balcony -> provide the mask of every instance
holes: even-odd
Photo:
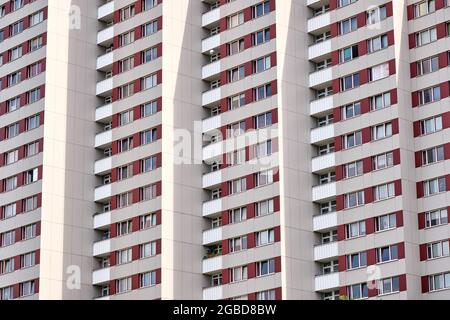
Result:
[[[330,12],[328,12],[314,17],[308,20],[307,32],[310,33],[324,28],[329,26],[331,23],[331,16]]]
[[[113,79],[112,77],[101,81],[97,83],[96,90],[96,95],[100,96],[108,92],[112,91],[113,87]]]
[[[312,199],[314,202],[324,200],[330,199],[336,197],[336,182],[331,182],[333,183],[328,183],[326,184],[313,187],[312,192]]]
[[[333,81],[332,80],[332,68],[328,68],[312,73],[311,73],[309,77],[309,86],[312,87],[316,87],[325,83]]]
[[[202,214],[203,212],[203,217],[207,217],[214,214],[221,212],[222,212],[222,200],[220,199],[217,199],[213,200],[203,203]]]
[[[204,231],[203,234],[203,245],[209,245],[223,241],[222,240],[222,233],[223,229],[221,226],[220,228],[216,228]]]
[[[110,253],[111,251],[111,240],[109,239],[101,241],[98,242],[95,242],[93,246],[93,256],[104,256]]]
[[[113,62],[113,52],[110,52],[108,53],[98,57],[97,60],[97,70],[104,70],[106,67],[111,66],[112,66]]]
[[[213,172],[203,175],[203,188],[209,188],[213,186],[217,186],[217,185],[221,184],[222,180],[222,173],[220,170],[218,171]]]
[[[94,286],[95,285],[96,285],[108,283],[111,279],[111,272],[110,268],[105,268],[103,269],[97,270],[93,272],[92,281]]]
[[[314,247],[314,260],[317,261],[323,261],[338,257],[338,242],[334,242],[326,244],[317,246]]]
[[[94,201],[100,201],[105,200],[111,197],[112,195],[112,188],[111,184],[109,184],[107,185],[101,186],[96,188],[94,194]]]
[[[108,104],[103,106],[98,107],[97,106],[95,118],[96,116],[96,121],[99,121],[112,117],[113,113],[113,109],[112,104]]]
[[[333,152],[328,154],[321,156],[316,157],[312,159],[312,172],[316,173],[318,172],[322,172],[328,169],[335,167],[336,162],[335,159],[335,153]]]
[[[311,131],[311,143],[313,144],[321,142],[328,140],[333,140],[335,135],[334,124],[332,124],[325,126],[316,128],[312,130]]]
[[[218,22],[220,19],[220,8],[216,8],[203,14],[202,17],[202,27],[207,27],[212,24]]]
[[[337,219],[337,215],[336,211],[331,213],[314,216],[313,221],[313,231],[317,232],[325,230],[329,230],[334,228],[337,227],[338,223]]]
[[[222,126],[221,117],[222,119],[221,115],[216,115],[218,116],[211,117],[206,119],[202,121],[202,133],[207,133],[214,130],[218,129]]]
[[[307,6],[310,6],[321,1],[322,0],[307,0]]]
[[[332,49],[331,43],[331,39],[330,39],[311,45],[308,50],[309,52],[308,56],[309,60],[313,60],[317,58],[331,53]]]
[[[203,40],[202,41],[202,53],[207,53],[212,50],[218,48],[220,45],[220,34],[216,34],[216,35],[211,36]]]
[[[103,146],[105,146],[112,143],[112,130],[108,130],[100,133],[95,136],[95,148],[99,148]]]
[[[114,2],[115,1],[110,1],[105,4],[99,7],[97,16],[98,20],[102,20],[104,18],[113,14],[115,9]]]
[[[339,288],[339,272],[336,272],[331,274],[318,276],[315,279],[315,291],[326,291]]]
[[[98,32],[97,37],[97,44],[100,45],[104,45],[109,42],[112,42],[112,40],[114,36],[114,27],[112,26]]]
[[[216,300],[222,300],[223,298],[223,286],[216,286],[218,287],[213,287],[204,289],[203,292],[203,300],[211,300],[209,301]]]
[[[204,92],[202,96],[202,106],[207,106],[215,102],[218,102],[221,98],[221,87],[217,88]]]
[[[210,63],[202,67],[202,78],[203,80],[207,80],[214,76],[216,76],[220,74],[221,70],[221,62],[220,60],[212,63]]]
[[[310,103],[310,113],[312,116],[329,111],[333,109],[334,109],[334,100],[332,95],[326,97],[315,100]]]
[[[222,255],[211,258],[210,258],[203,260],[203,273],[206,274],[207,274],[222,270],[223,268],[223,257],[221,256]]]
[[[94,229],[98,229],[103,228],[107,226],[111,225],[112,221],[111,214],[111,212],[106,212],[104,213],[95,215],[94,218]]]
[[[222,143],[220,142],[216,142],[218,143],[213,143],[203,147],[203,161],[205,161],[221,156],[224,148]]]
[[[95,173],[96,175],[104,173],[110,171],[112,168],[112,157],[108,157],[100,160],[97,160],[95,163]]]

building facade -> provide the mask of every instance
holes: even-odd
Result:
[[[340,299],[450,299],[450,267],[448,210],[450,185],[450,77],[450,0],[218,0],[0,0],[0,299],[193,299],[197,300]]]

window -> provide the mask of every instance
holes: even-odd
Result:
[[[15,177],[6,178],[4,181],[4,192],[8,192],[13,190],[17,188],[17,180],[18,182],[17,176],[13,176]]]
[[[145,103],[147,104],[142,105],[141,110],[142,117],[147,117],[149,116],[157,113],[157,101],[152,101],[154,102]]]
[[[417,48],[418,47],[428,44],[437,40],[437,31],[435,27],[429,29],[419,32],[418,31],[415,35]]]
[[[30,52],[32,52],[39,49],[43,46],[43,40],[42,36],[39,36],[33,39],[29,40],[29,48]]]
[[[35,88],[37,89],[31,90],[28,94],[28,103],[31,104],[40,100],[41,96],[40,88]]]
[[[117,235],[119,236],[123,236],[132,233],[132,220],[130,220],[126,221],[117,223]]]
[[[14,36],[20,33],[24,30],[24,21],[22,20],[15,23],[13,23],[10,27],[10,32],[11,36]]]
[[[7,152],[5,155],[5,164],[8,165],[9,165],[18,161],[18,157],[19,153],[18,150],[12,150],[14,151]]]
[[[392,136],[392,123],[387,123],[379,125],[373,127],[373,133],[372,131],[373,140],[378,140],[386,138]]]
[[[439,60],[438,56],[433,56],[435,57],[428,58],[417,62],[416,64],[417,70],[417,74],[418,76],[428,74],[437,71],[439,68]]]
[[[122,73],[131,70],[133,67],[134,69],[134,58],[133,56],[124,59],[120,61],[119,62],[119,71]]]
[[[387,48],[389,46],[388,42],[388,38],[387,34],[385,34],[369,39],[368,42],[368,52],[371,53]]]
[[[22,237],[21,236],[22,241],[25,241],[36,237],[37,233],[36,232],[36,224],[33,224],[29,225],[22,227],[21,233]]]
[[[146,159],[142,160],[141,164],[142,172],[145,173],[155,170],[156,170],[157,166],[157,157],[155,156],[153,156]]]
[[[273,177],[274,175],[273,170],[268,170],[266,171],[260,172],[255,175],[255,186],[258,187],[264,186],[269,184],[273,183]]]
[[[431,292],[450,288],[450,272],[446,273],[445,273],[429,276],[429,287]]]
[[[9,75],[8,74],[7,80],[8,78],[8,87],[14,86],[14,85],[18,84],[21,80],[21,72],[20,71],[13,73]]]
[[[258,101],[268,98],[272,96],[272,91],[271,84],[267,84],[265,85],[257,88],[256,87],[254,97],[255,95],[255,100]]]
[[[378,287],[377,285],[378,291],[378,295],[384,295],[399,292],[400,290],[399,281],[399,277],[398,276],[384,279],[378,281]]]
[[[439,131],[441,131],[443,128],[442,116],[437,116],[432,118],[426,119],[421,121],[421,134],[424,135],[432,133]]]
[[[322,234],[321,236],[322,244],[325,244],[334,242],[338,241],[338,237],[337,230],[330,230],[332,231],[327,231],[327,232]]]
[[[44,14],[42,10],[38,12],[31,15],[30,20],[30,26],[34,26],[40,23],[44,20]]]
[[[33,116],[32,116],[26,119],[26,125],[27,131],[29,131],[38,128],[40,124],[40,115],[38,114]]]
[[[276,298],[276,294],[275,290],[267,290],[265,291],[257,292],[256,299],[257,300],[266,301],[275,300]]]
[[[263,216],[271,214],[275,213],[274,212],[274,202],[271,198],[270,200],[266,200],[258,202],[256,205],[256,216]]]
[[[228,99],[228,102],[229,110],[234,110],[239,108],[245,105],[246,103],[245,98],[245,94],[243,93],[232,97]]]
[[[361,115],[361,103],[359,102],[355,102],[342,107],[342,116],[343,120],[350,119],[355,117]]]
[[[367,14],[367,24],[370,25],[378,23],[387,18],[387,13],[386,6],[384,5],[379,7],[368,11]]]
[[[341,91],[344,91],[359,87],[360,85],[360,78],[359,73],[354,73],[356,74],[349,75],[344,77],[340,79],[340,85]]]
[[[13,299],[13,295],[14,287],[12,286],[8,286],[10,287],[3,288],[1,291],[1,300],[11,300]]]
[[[343,7],[356,2],[359,0],[338,0],[338,7]]]
[[[266,42],[270,41],[271,37],[270,30],[270,28],[266,28],[266,29],[255,32],[252,36],[252,38],[253,46],[257,46]]]
[[[146,11],[151,9],[157,5],[158,3],[158,1],[156,0],[143,0],[143,10]]]
[[[275,234],[274,229],[270,229],[270,230],[261,231],[256,233],[256,246],[262,246],[270,244],[275,242]]]
[[[142,90],[147,90],[152,88],[156,86],[157,86],[157,74],[152,74],[152,75],[145,77],[142,80]]]
[[[440,193],[446,191],[446,182],[445,177],[441,177],[439,178],[428,180],[423,182],[424,194],[425,196],[429,196]]]
[[[156,59],[158,56],[157,48],[155,47],[148,49],[143,52],[143,56],[142,59],[143,63],[147,63]]]
[[[24,5],[24,1],[22,0],[13,0],[9,2],[11,3],[11,12],[15,11],[23,7]]]
[[[434,87],[428,88],[418,91],[419,103],[419,105],[422,105],[433,102],[438,101],[441,99],[440,86],[436,86]]]
[[[383,263],[395,260],[399,259],[398,258],[398,246],[396,245],[392,245],[390,246],[382,247],[377,249],[376,253],[377,263]]]
[[[134,83],[129,83],[120,87],[119,88],[119,99],[124,99],[132,95],[133,95],[134,91]]]
[[[157,32],[158,30],[158,25],[157,20],[154,20],[154,21],[147,23],[141,28],[143,28],[142,32],[142,36],[145,37],[146,37]]]
[[[27,185],[38,181],[39,177],[39,172],[38,168],[35,168],[31,170],[26,171],[24,175],[24,184]]]
[[[230,125],[229,124],[228,132],[228,136],[229,138],[234,137],[241,135],[245,133],[246,127],[245,121],[239,121],[241,122],[234,123]]]
[[[244,66],[240,66],[238,67],[237,67],[228,71],[228,78],[229,82],[235,82],[245,78],[245,68]]]
[[[272,152],[272,140],[270,140],[262,143],[258,143],[258,144],[254,146],[254,155],[257,159],[272,155],[273,150]]]
[[[360,222],[351,223],[346,225],[346,238],[349,239],[365,236],[366,234],[366,228],[365,221],[358,221]]]
[[[345,135],[344,138],[344,148],[347,149],[349,149],[358,146],[362,144],[362,131],[358,131]]]
[[[30,252],[32,253],[23,254],[21,257],[21,268],[28,268],[33,266],[36,264],[35,257],[35,252]]]
[[[240,39],[229,43],[228,48],[229,55],[233,55],[238,53],[244,50],[245,48],[245,44],[244,39]]]
[[[27,70],[28,76],[30,78],[34,77],[41,73],[42,71],[42,64],[40,61],[29,66]]]
[[[9,139],[16,137],[20,132],[19,123],[17,123],[7,126],[6,131],[6,138]]]
[[[248,249],[247,248],[247,236],[241,236],[243,237],[239,237],[232,239],[229,240],[230,248],[230,252],[237,252]]]
[[[135,39],[135,31],[133,30],[119,35],[119,46],[122,47],[131,44]]]
[[[152,242],[140,245],[140,259],[142,259],[150,257],[155,256],[157,251],[157,244],[154,240],[154,242]]]
[[[157,196],[157,186],[154,184],[152,185],[140,188],[140,200],[143,201],[149,201],[155,199]]]
[[[364,191],[356,191],[358,192],[349,193],[344,196],[344,200],[345,208],[351,208],[359,206],[364,205]]]
[[[39,142],[35,142],[28,144],[25,149],[25,156],[27,157],[31,157],[39,153]]]
[[[119,141],[118,146],[119,152],[125,152],[131,150],[133,147],[133,137],[129,137],[124,139],[123,139]]]
[[[1,243],[2,247],[10,246],[11,245],[15,243],[15,230],[11,230],[13,231],[3,232],[5,233],[1,234]]]
[[[242,222],[246,220],[247,220],[247,208],[245,207],[240,207],[242,208],[233,209],[229,211],[230,219],[230,224],[233,224]]]
[[[255,73],[259,73],[271,68],[271,58],[270,56],[266,56],[266,57],[261,58],[254,61],[253,68],[253,72]]]
[[[437,209],[439,210],[430,211],[425,213],[425,224],[426,228],[429,228],[441,225],[445,225],[448,224],[448,216],[447,209]]]
[[[33,295],[35,292],[35,285],[34,281],[29,281],[22,283],[20,286],[20,296],[23,297]]]
[[[435,12],[436,9],[435,4],[435,0],[426,0],[428,1],[423,1],[418,3],[414,5],[414,17],[417,18],[426,15],[430,13]]]
[[[132,261],[132,249],[131,248],[127,249],[121,250],[117,252],[117,264],[119,265],[129,263]]]
[[[232,15],[228,17],[228,28],[230,29],[238,26],[244,23],[244,14],[243,12],[239,12],[239,13]]]
[[[391,96],[390,92],[386,92],[378,95],[372,96],[370,99],[370,104],[371,110],[376,110],[383,109],[383,108],[391,106]]]
[[[256,267],[257,277],[273,274],[275,273],[275,259],[271,259],[269,260],[261,261],[256,263]]]
[[[29,212],[37,209],[38,207],[38,201],[37,196],[27,197],[23,202],[23,208],[24,212]]]
[[[384,215],[377,217],[375,221],[376,223],[375,228],[376,226],[376,232],[380,232],[390,230],[396,228],[397,224],[397,218],[395,212],[394,214],[390,214]]]
[[[270,1],[267,0],[254,6],[253,9],[253,19],[258,18],[269,13],[270,13]]]
[[[344,165],[344,177],[346,178],[350,178],[362,175],[363,173],[363,160],[354,162]]]
[[[20,97],[16,97],[9,100],[8,99],[7,108],[7,112],[12,112],[20,108],[21,104],[21,102]]]
[[[155,213],[150,214],[144,215],[140,217],[140,230],[148,229],[157,225],[157,214]]]
[[[379,185],[375,187],[374,188],[374,200],[376,201],[380,201],[395,197],[395,184],[393,183],[389,183],[387,184]]]
[[[118,294],[124,293],[132,290],[132,278],[130,277],[126,278],[125,278],[117,280],[116,285],[116,290]]]
[[[340,62],[343,63],[354,59],[358,57],[359,56],[358,51],[358,45],[354,45],[340,50]]]
[[[132,193],[130,192],[126,193],[124,193],[117,196],[118,198],[118,208],[123,208],[132,204]]]
[[[444,257],[449,256],[449,242],[450,241],[446,240],[445,241],[441,241],[433,243],[427,244],[427,257],[428,259],[432,259]]]
[[[353,17],[339,22],[339,30],[341,35],[354,31],[357,29],[357,17]]]
[[[142,145],[144,145],[152,143],[156,141],[157,139],[157,129],[155,128],[152,129],[141,133],[141,141]]]
[[[369,81],[375,81],[388,77],[390,72],[389,69],[389,63],[385,63],[380,65],[379,65],[369,68]]]
[[[373,168],[375,171],[378,170],[384,169],[390,167],[392,167],[394,165],[394,161],[393,152],[389,152],[387,153],[386,153],[379,155],[373,157]]]
[[[259,129],[272,125],[272,113],[270,112],[264,114],[256,116],[255,119],[255,129]]]
[[[326,214],[334,212],[336,212],[336,202],[335,200],[324,203],[321,203],[320,206],[320,214]]]
[[[231,194],[235,194],[240,193],[246,191],[246,178],[242,178],[234,180],[230,182],[229,181],[230,193]]]
[[[353,300],[357,300],[361,299],[368,298],[368,288],[367,283],[360,283],[362,284],[357,284],[350,286],[348,291],[349,293],[349,298]]]
[[[347,256],[347,266],[349,270],[354,269],[361,268],[367,266],[367,253],[365,252],[359,252],[361,253],[352,254]]]
[[[22,46],[20,46],[10,49],[10,61],[13,61],[19,59],[21,56],[22,58]]]
[[[156,280],[156,272],[154,271],[152,272],[147,272],[139,275],[139,287],[142,288],[153,286],[157,285]]]
[[[444,146],[438,146],[440,147],[436,147],[422,151],[422,161],[423,165],[427,165],[442,161],[445,159],[444,150]]]
[[[233,166],[245,163],[246,159],[246,153],[245,149],[241,149],[227,154],[227,164],[231,166]]]
[[[124,21],[129,19],[135,15],[135,6],[133,5],[131,5],[125,8],[122,8],[120,11],[120,21]]]
[[[9,258],[11,259],[7,259],[0,262],[0,274],[5,274],[14,272],[14,258]]]
[[[232,283],[237,282],[244,281],[248,279],[248,267],[246,266],[242,266],[240,267],[232,268],[230,271],[230,280]]]

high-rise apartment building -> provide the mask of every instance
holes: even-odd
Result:
[[[0,0],[0,299],[336,299],[450,299],[449,223],[450,159],[450,0],[133,0]]]

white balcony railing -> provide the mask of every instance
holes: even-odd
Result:
[[[95,163],[95,174],[99,174],[110,171],[112,168],[112,157],[108,157],[100,160],[97,160]]]
[[[208,37],[202,41],[202,53],[205,53],[217,48],[220,46],[220,34],[216,34],[216,35]]]
[[[101,241],[98,242],[95,242],[93,246],[93,256],[102,256],[110,253],[111,251],[111,240],[109,239]]]
[[[202,209],[204,218],[205,217],[206,217],[213,214],[218,213],[222,211],[222,200],[220,199],[215,199],[217,200],[213,200],[203,203],[203,207]]]
[[[308,20],[308,25],[307,30],[308,28],[308,33],[324,28],[330,25],[331,23],[331,16],[330,12],[327,12],[327,13],[316,16]]]
[[[113,53],[112,51],[110,52],[105,54],[98,57],[97,60],[97,70],[100,70],[104,68],[113,64]]]
[[[205,133],[209,132],[213,130],[219,129],[222,125],[222,119],[221,115],[216,115],[218,116],[211,117],[206,119],[202,121],[202,132]]]
[[[334,100],[332,95],[326,97],[315,100],[310,103],[310,113],[312,116],[321,113],[332,110],[334,107]]]
[[[212,186],[219,185],[222,181],[222,172],[220,171],[217,171],[213,172],[203,175],[203,188],[208,188]]]
[[[113,109],[112,104],[108,104],[103,106],[97,107],[96,112],[96,121],[99,121],[107,118],[112,117],[113,113]]]
[[[203,148],[203,161],[206,161],[210,159],[215,158],[222,155],[224,147],[222,143],[213,143],[204,147]]]
[[[97,95],[101,95],[112,90],[113,88],[113,78],[108,78],[97,83],[96,89],[96,93]]]
[[[332,68],[327,68],[322,70],[314,72],[309,76],[309,86],[311,87],[315,87],[322,84],[333,81],[332,80]]]
[[[104,200],[111,197],[112,195],[112,188],[111,184],[109,184],[107,185],[101,186],[96,188],[94,193],[95,201],[99,201]]]
[[[97,37],[97,44],[99,45],[101,44],[112,40],[114,36],[114,26],[112,26],[98,32]]]
[[[339,274],[340,273],[337,272],[326,275],[317,276],[315,279],[315,290],[318,291],[322,291],[334,289],[338,288],[340,285],[339,278]]]
[[[210,258],[203,260],[203,273],[206,274],[213,272],[218,271],[223,269],[223,258],[222,256],[218,256],[216,257]]]
[[[315,261],[327,260],[336,257],[338,257],[338,242],[333,242],[327,244],[316,246],[314,248],[314,257]]]
[[[334,128],[334,124],[332,124],[325,126],[316,128],[312,130],[311,131],[311,142],[312,144],[327,140],[330,140],[334,138],[335,132]]]
[[[216,286],[218,287],[205,288],[203,291],[203,300],[222,300],[223,298],[223,286]]]
[[[221,99],[221,87],[217,88],[204,92],[202,96],[202,105],[205,106],[218,101]]]
[[[93,285],[97,285],[105,283],[108,283],[111,279],[111,272],[110,268],[106,268],[98,270],[97,270],[93,272],[92,280],[93,284]]]
[[[220,20],[220,8],[216,8],[203,14],[202,17],[202,27],[205,27],[214,23]]]
[[[325,170],[330,168],[335,167],[336,162],[335,159],[335,153],[330,153],[325,155],[316,157],[312,159],[312,172],[317,172]]]
[[[112,143],[112,130],[108,130],[100,133],[95,136],[95,147],[98,148],[105,145]]]
[[[338,222],[337,219],[337,215],[336,211],[331,213],[315,216],[313,219],[313,230],[316,232],[323,230],[331,229],[337,226]]]
[[[113,14],[115,9],[114,2],[115,1],[110,1],[106,3],[98,8],[98,19],[101,19],[109,15]]]
[[[207,245],[218,242],[222,240],[222,233],[223,229],[221,226],[220,228],[216,228],[204,231],[203,234],[203,245]]]
[[[202,67],[202,79],[204,80],[216,75],[218,75],[221,71],[221,62],[220,60],[212,63],[210,63]]]
[[[326,40],[310,46],[308,50],[309,54],[308,59],[312,60],[318,57],[331,53],[332,50],[331,41],[329,38],[328,40]]]
[[[312,194],[313,201],[325,200],[331,198],[336,197],[336,182],[331,182],[333,183],[328,183],[326,184],[313,187],[312,192],[313,196]]]
[[[104,213],[95,215],[94,218],[94,229],[98,229],[103,227],[111,225],[112,221],[111,214],[111,212],[106,212]]]

